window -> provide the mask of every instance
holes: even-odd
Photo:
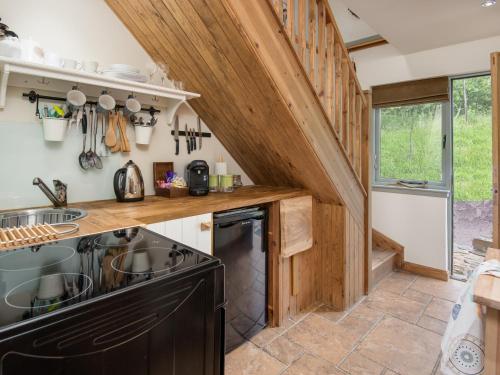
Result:
[[[410,182],[414,185],[430,188],[443,188],[448,187],[445,170],[448,164],[445,151],[447,146],[447,130],[449,102],[432,102],[411,105],[384,107],[375,109],[375,156],[374,160],[375,174],[375,185],[383,185]]]

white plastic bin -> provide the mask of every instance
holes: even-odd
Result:
[[[134,126],[135,130],[135,140],[136,144],[149,145],[150,143],[153,130],[153,126],[144,126],[136,125],[138,126]]]
[[[69,120],[62,118],[43,118],[42,123],[43,127],[44,139],[47,141],[54,141],[58,142],[63,141],[67,130]]]

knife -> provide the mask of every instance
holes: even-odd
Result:
[[[189,134],[187,126],[187,124],[185,124],[185,135],[186,139],[187,147],[188,154],[190,154],[190,143]]]
[[[201,125],[201,121],[199,116],[198,115],[197,120],[198,134],[199,140],[198,144],[199,146],[200,151],[202,147],[202,138]]]
[[[179,122],[177,114],[175,118],[174,131],[174,137],[176,145],[175,151],[175,155],[178,155],[179,153]]]
[[[196,132],[194,128],[192,129],[193,139],[193,146],[195,147],[193,147],[195,151],[197,149]]]

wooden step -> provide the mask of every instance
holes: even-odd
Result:
[[[396,268],[397,262],[397,253],[393,251],[389,250],[385,250],[378,248],[374,248],[372,251],[372,269],[373,285],[375,285],[387,275],[391,273]]]

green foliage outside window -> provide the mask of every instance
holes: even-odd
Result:
[[[453,153],[454,193],[456,201],[479,201],[491,199],[492,175],[491,81],[490,76],[483,76],[453,80]],[[442,103],[429,103],[425,104],[386,108],[380,109],[380,146],[379,165],[381,177],[391,179],[426,180],[433,182],[443,181],[442,168]]]

